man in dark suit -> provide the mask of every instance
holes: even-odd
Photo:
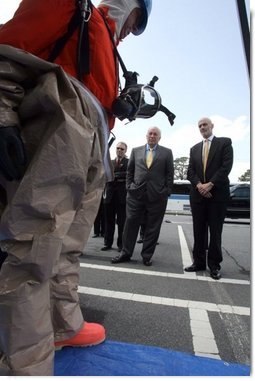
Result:
[[[160,129],[156,127],[150,127],[147,133],[147,144],[133,149],[129,161],[127,173],[127,200],[126,211],[127,215],[123,235],[123,248],[121,254],[111,259],[114,264],[129,261],[133,253],[139,229],[141,222],[146,211],[146,226],[141,255],[143,259],[143,264],[149,267],[152,263],[151,258],[154,253],[166,207],[168,198],[172,190],[174,170],[172,151],[165,147],[157,145],[162,135]]]
[[[209,118],[203,118],[199,120],[198,125],[203,141],[197,144],[191,148],[187,177],[191,184],[191,188],[190,199],[193,221],[194,244],[193,251],[193,264],[184,270],[188,272],[201,271],[206,270],[206,245],[205,245],[208,228],[209,228],[210,240],[208,249],[207,262],[210,272],[211,277],[216,280],[222,278],[220,273],[222,258],[221,241],[223,226],[229,194],[229,181],[228,176],[231,170],[233,163],[233,151],[231,139],[223,137],[219,138],[215,137],[212,132],[214,126],[212,122]]]
[[[112,160],[112,164],[114,168],[114,181],[110,182],[106,184],[103,196],[104,204],[105,227],[104,238],[104,247],[101,248],[102,251],[106,251],[111,249],[113,244],[116,220],[117,218],[118,232],[118,236],[117,241],[118,251],[120,252],[122,248],[122,237],[126,216],[126,179],[128,160],[126,156],[127,146],[125,142],[119,142],[116,147],[116,158]]]
[[[104,206],[103,202],[103,198],[102,196],[99,207],[94,223],[94,234],[91,238],[104,237],[105,223]]]

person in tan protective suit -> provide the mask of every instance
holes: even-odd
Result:
[[[55,347],[96,345],[105,340],[105,328],[99,324],[85,322],[80,308],[78,295],[79,273],[79,256],[83,251],[96,216],[105,182],[113,179],[108,146],[109,130],[114,126],[114,118],[111,112],[111,105],[118,93],[118,73],[113,43],[117,44],[131,32],[137,36],[144,31],[151,8],[151,0],[103,0],[96,9],[89,0],[85,14],[86,24],[80,41],[79,32],[80,2],[59,0],[23,0],[13,18],[0,28],[0,178],[0,248],[8,254],[0,272],[0,375],[25,376],[49,376],[53,374],[53,363]],[[85,63],[81,60],[86,54],[90,57]],[[81,40],[81,48],[76,56],[77,46]],[[60,39],[63,35],[67,36],[65,43]],[[87,37],[84,31],[88,25]],[[107,24],[113,37],[111,39]]]

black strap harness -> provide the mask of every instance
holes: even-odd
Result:
[[[88,22],[91,16],[93,8],[91,0],[83,0],[81,1],[76,1],[76,9],[74,13],[69,22],[67,32],[61,37],[56,41],[55,45],[48,58],[48,62],[54,62],[59,55],[70,38],[78,27],[80,28],[79,36],[79,40],[77,48],[77,76],[80,81],[84,75],[90,73],[90,67],[89,63],[90,59],[89,38]],[[82,55],[81,52],[81,47],[82,49]]]

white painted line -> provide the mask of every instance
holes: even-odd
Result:
[[[190,319],[193,320],[204,321],[208,322],[209,320],[208,315],[206,311],[190,308],[189,309]]]
[[[190,322],[190,326],[192,335],[193,349],[195,354],[202,356],[220,358],[218,349],[209,319],[208,314],[206,310],[202,310],[195,308],[189,308]]]
[[[208,358],[213,359],[221,360],[221,357],[218,355],[213,354],[209,354],[197,352],[194,354],[196,356]]]
[[[191,326],[196,329],[200,328],[206,330],[207,330],[208,326],[208,322],[203,322],[196,320],[195,321],[194,319],[190,321]]]
[[[195,353],[199,352],[201,353],[218,355],[219,352],[214,338],[212,339],[211,339],[204,337],[193,336],[193,341],[194,351]]]
[[[213,332],[207,329],[209,327],[204,327],[203,329],[195,327],[193,327],[192,330],[192,334],[195,336],[199,337],[203,337],[213,339],[214,337],[214,336]]]
[[[178,225],[178,231],[180,243],[182,260],[183,266],[184,268],[189,266],[191,265],[193,261],[186,241],[182,227],[183,226]],[[192,279],[196,277],[196,273],[191,273],[189,274]]]
[[[174,278],[185,280],[186,279],[203,281],[221,283],[225,283],[243,285],[250,285],[250,281],[246,280],[231,279],[227,278],[222,278],[219,280],[214,280],[208,275],[200,276],[202,275],[196,275],[193,273],[186,273],[182,274],[154,271],[142,270],[125,267],[113,266],[100,265],[80,262],[80,267],[93,269],[98,270],[111,271],[129,273],[143,275]]]
[[[197,352],[194,354],[197,356],[209,358],[220,359],[222,358],[218,355],[211,354],[207,354],[203,353]]]
[[[155,304],[185,308],[209,311],[222,312],[222,309],[225,308],[230,312],[227,313],[241,315],[250,316],[250,308],[246,307],[236,306],[218,305],[213,303],[209,303],[179,299],[167,298],[160,297],[141,294],[129,293],[117,291],[113,291],[102,289],[80,286],[78,286],[78,292],[83,294],[114,298],[148,303]],[[195,320],[193,318],[194,322],[207,323],[203,321]]]

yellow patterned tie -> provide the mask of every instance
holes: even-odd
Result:
[[[207,138],[204,142],[203,151],[203,171],[204,177],[205,179],[205,174],[208,157],[209,149],[209,142]]]
[[[153,160],[153,150],[154,149],[150,148],[148,153],[147,154],[146,162],[147,168],[150,168],[151,165]]]

